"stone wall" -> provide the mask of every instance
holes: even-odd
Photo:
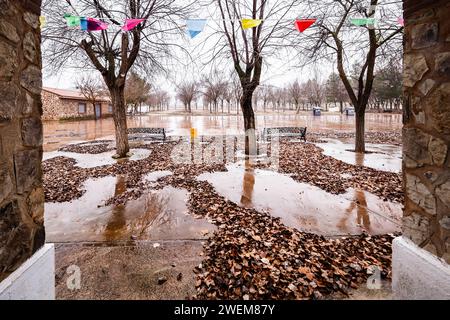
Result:
[[[0,281],[19,266],[38,249],[44,244],[45,234],[43,224],[44,198],[41,177],[42,140],[41,107],[41,89],[42,85],[39,19],[41,0],[0,0],[0,187]]]
[[[62,99],[57,95],[51,92],[44,90],[42,92],[42,105],[43,111],[42,120],[55,120],[81,118],[91,117],[94,118],[94,107],[90,102],[78,100]],[[111,116],[113,112],[110,112],[108,107],[109,103],[105,102],[101,102],[102,117]],[[86,103],[86,113],[80,114],[79,111],[79,103],[81,102]]]
[[[405,98],[403,140],[404,138],[403,169],[406,197],[404,215],[404,235],[421,247],[450,263],[450,158],[449,154],[450,144],[450,1],[430,0],[404,0],[405,30],[404,83]]]

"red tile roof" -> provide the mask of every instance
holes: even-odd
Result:
[[[86,98],[80,91],[76,90],[61,89],[44,87],[43,90],[52,93],[56,95],[61,99],[72,100],[87,100]],[[107,97],[101,97],[97,99],[100,102],[111,102],[109,98]]]

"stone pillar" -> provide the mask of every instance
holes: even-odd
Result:
[[[450,298],[450,217],[450,43],[450,0],[404,0],[405,35],[404,68],[404,117],[403,140],[403,172],[405,196],[405,204],[403,222],[403,237],[394,241],[393,272],[393,283],[394,293],[400,298]]]
[[[42,150],[41,95],[42,82],[41,71],[40,30],[39,21],[41,0],[0,0],[0,282],[16,269],[36,251],[44,245],[45,235],[43,224],[44,195],[42,185],[41,168]]]

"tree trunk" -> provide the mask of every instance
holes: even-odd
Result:
[[[355,152],[364,153],[365,151],[365,112],[355,112],[355,123],[356,127],[355,144]]]
[[[252,105],[253,94],[254,90],[244,90],[241,100],[241,107],[243,114],[244,118],[245,140],[245,155],[256,155],[256,142],[255,121],[255,117]]]
[[[112,100],[113,110],[113,116],[115,128],[116,142],[116,157],[121,158],[127,157],[127,153],[129,152],[129,145],[128,141],[126,111],[124,91],[124,86],[119,87],[113,87],[110,91],[111,96]]]

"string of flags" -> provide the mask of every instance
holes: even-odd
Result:
[[[65,13],[64,18],[68,27],[74,27],[89,32],[105,30],[109,28],[109,24],[98,19],[93,18],[76,16]],[[192,39],[203,31],[207,23],[207,19],[186,19],[186,25],[187,33]],[[295,19],[294,24],[295,28],[301,33],[305,31],[315,23],[318,19]],[[258,27],[265,20],[244,18],[240,20],[242,29],[246,30]],[[137,27],[142,22],[146,21],[146,19],[126,19],[120,29],[125,32],[130,31]],[[366,26],[373,25],[377,22],[375,18],[349,18],[350,23],[356,26]],[[46,25],[46,21],[45,17],[41,16],[40,21],[41,28]],[[404,18],[398,18],[397,22],[400,26],[404,26]]]

